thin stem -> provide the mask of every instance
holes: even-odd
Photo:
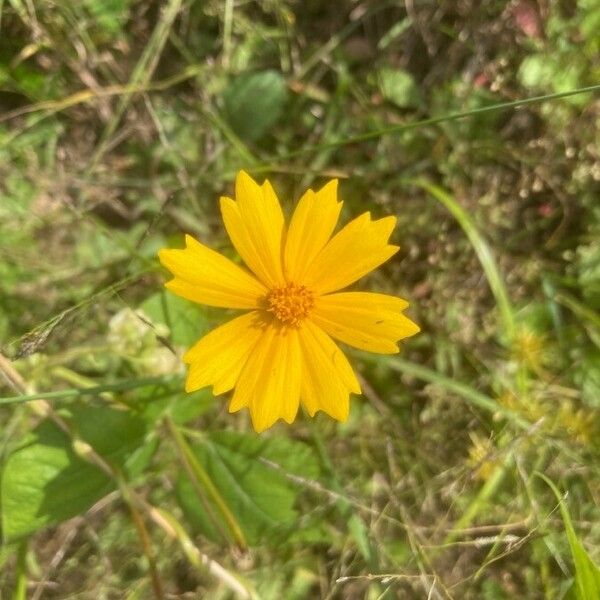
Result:
[[[190,478],[194,487],[202,499],[205,491],[215,504],[233,539],[244,549],[247,545],[246,539],[241,527],[236,518],[229,508],[208,474],[171,418],[166,415],[165,420],[168,431],[174,442],[180,459]],[[221,529],[219,519],[214,520],[226,539],[230,537]]]
[[[542,95],[506,102],[497,103],[467,111],[463,111],[392,126],[363,133],[340,140],[304,147],[292,152],[279,156],[274,157],[268,162],[253,170],[257,172],[272,169],[272,165],[308,153],[321,151],[325,149],[345,146],[380,138],[387,135],[396,134],[421,127],[454,121],[482,114],[505,110],[555,100],[585,93],[600,91],[600,84],[567,91]]]
[[[143,551],[147,558],[149,566],[152,586],[155,595],[158,600],[165,600],[163,588],[156,565],[155,555],[153,549],[149,533],[144,522],[144,520],[138,509],[136,501],[136,497],[130,494],[129,489],[123,481],[119,482],[121,493],[127,504],[141,543]]]
[[[128,379],[98,386],[83,388],[73,388],[51,392],[40,392],[9,397],[0,398],[0,405],[20,403],[43,399],[44,400],[68,400],[83,396],[97,396],[107,392],[123,391],[155,385],[165,385],[177,379],[177,377],[169,376],[158,376],[138,379]]]

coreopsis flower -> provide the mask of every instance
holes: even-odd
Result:
[[[164,249],[159,252],[160,262],[175,276],[165,286],[176,295],[201,304],[248,311],[211,331],[186,352],[184,360],[189,366],[185,388],[188,393],[210,385],[215,395],[233,391],[229,405],[230,413],[248,407],[255,431],[263,431],[280,419],[292,424],[301,402],[310,416],[321,410],[340,421],[346,420],[349,412],[349,394],[361,392],[360,384],[346,357],[332,338],[354,347],[381,354],[398,353],[398,340],[414,335],[420,328],[402,313],[409,306],[405,300],[385,294],[362,292],[339,292],[389,259],[399,248],[387,242],[397,220],[392,215],[374,221],[367,211],[333,235],[342,205],[337,196],[337,180],[331,181],[318,191],[308,190],[299,201],[287,228],[278,198],[269,181],[259,185],[242,170],[235,180],[235,200],[225,197],[220,198],[221,212],[229,237],[247,268],[240,266],[187,235],[185,249]]]

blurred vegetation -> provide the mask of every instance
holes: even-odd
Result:
[[[395,3],[383,0],[283,1],[0,0],[0,396],[0,427],[0,595],[15,598],[477,598],[598,598],[600,549],[599,425],[600,391],[600,102],[597,91],[488,111],[488,106],[575,90],[600,83],[600,5],[597,0],[512,0]],[[399,358],[351,352],[366,394],[353,400],[350,420],[341,426],[322,416],[256,436],[245,414],[228,415],[224,398],[183,392],[180,352],[223,318],[223,311],[202,309],[165,293],[155,254],[160,247],[180,245],[185,231],[231,256],[216,204],[240,167],[273,182],[288,211],[304,189],[339,176],[346,220],[366,210],[399,217],[395,238],[403,250],[363,285],[407,298],[423,333],[408,342]]]

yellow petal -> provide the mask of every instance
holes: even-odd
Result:
[[[421,329],[401,312],[408,307],[408,302],[400,298],[382,294],[361,292],[348,292],[328,295],[317,298],[311,317],[312,320],[332,337],[355,347],[373,352],[385,354],[399,352],[397,341],[415,334]]]
[[[298,331],[302,360],[302,374],[301,399],[309,414],[313,416],[318,410],[322,410],[337,420],[346,421],[349,410],[349,392],[360,393],[360,385],[351,367],[343,353],[325,332],[309,321],[305,321]]]
[[[174,279],[166,283],[166,287],[178,295],[198,303],[221,307],[246,309],[257,308],[267,291],[265,287],[246,271],[225,257],[198,242],[190,236],[186,235],[186,249],[164,249],[159,252],[160,262],[174,275]]]
[[[191,392],[207,386],[212,385],[214,395],[220,394],[233,389],[248,357],[263,333],[267,325],[261,312],[254,311],[236,318],[213,330],[197,342],[184,356],[184,361],[190,365],[186,383],[186,391]]]
[[[220,201],[221,210],[226,229],[234,246],[246,264],[266,286],[273,287],[284,282],[282,267],[282,241],[285,226],[283,214],[275,192],[267,180],[261,187],[242,170],[237,176],[235,189],[237,201],[224,197]]]
[[[300,199],[292,217],[286,239],[285,245],[284,264],[285,274],[288,281],[301,282],[307,269],[329,239],[337,223],[342,204],[337,199],[337,180],[332,180],[317,192],[309,190]]]
[[[290,424],[295,419],[299,405],[301,372],[301,363],[297,329],[282,327],[273,322],[264,332],[244,367],[237,383],[229,408],[229,412],[235,412],[246,406],[249,408],[254,429],[260,433],[270,427],[280,418]]]
[[[377,267],[396,253],[399,248],[387,243],[389,237],[395,225],[396,218],[392,216],[386,217],[372,222],[368,211],[352,221],[336,234],[316,257],[310,266],[304,279],[303,283],[318,293],[323,294],[343,288],[349,285]]]

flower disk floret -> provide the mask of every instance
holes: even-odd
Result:
[[[273,314],[283,325],[299,327],[303,320],[309,316],[310,312],[314,305],[314,295],[306,286],[296,284],[291,282],[279,287],[274,288],[266,295],[267,310]]]

